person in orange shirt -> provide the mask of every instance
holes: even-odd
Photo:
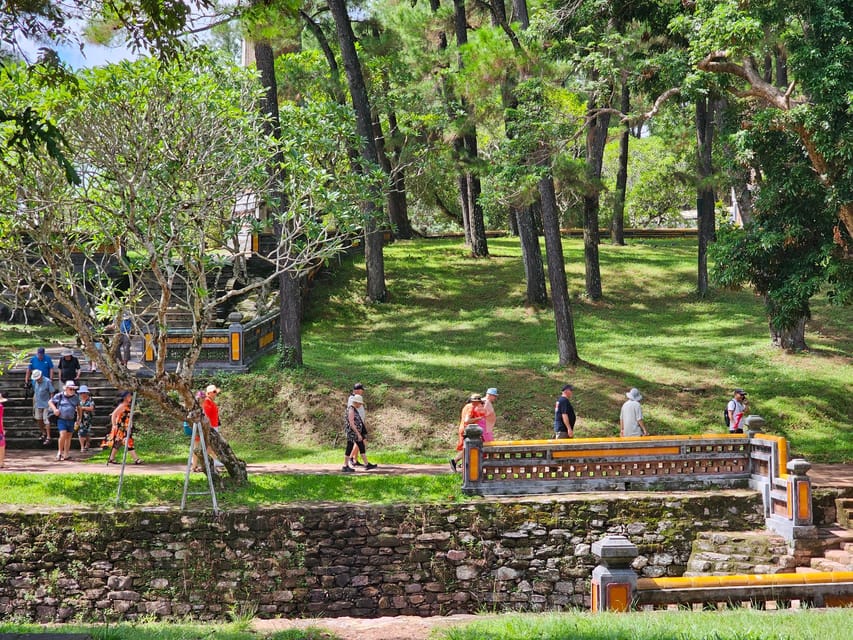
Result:
[[[465,431],[466,427],[472,424],[479,426],[484,430],[486,425],[485,418],[486,414],[481,396],[473,393],[461,411],[460,422],[458,430],[458,440],[456,448],[457,453],[455,457],[450,460],[450,465],[453,472],[457,472],[457,466],[463,455]]]

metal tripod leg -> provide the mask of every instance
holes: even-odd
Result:
[[[203,436],[201,424],[198,422],[194,422],[190,441],[188,459],[185,474],[185,479],[181,504],[181,511],[185,510],[186,506],[186,500],[188,495],[210,495],[212,500],[214,515],[218,515],[218,505],[212,478],[210,465],[206,447],[206,443]],[[201,492],[189,492],[189,483],[192,471],[192,462],[195,439],[198,434],[199,437],[201,454],[205,467],[209,490]]]

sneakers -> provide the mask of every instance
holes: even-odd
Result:
[[[342,467],[341,471],[345,473],[354,473],[355,470],[347,465],[346,465]]]
[[[368,470],[374,469],[377,468],[378,465],[374,463],[369,463],[365,465],[365,469]]]
[[[364,464],[363,463],[358,461],[359,460],[355,460],[350,463],[354,466],[364,466]]]
[[[457,461],[454,459],[450,459],[449,462],[451,468],[454,473],[458,472],[457,471]]]

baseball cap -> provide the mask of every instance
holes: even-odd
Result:
[[[569,384],[567,384],[562,387],[561,391],[570,390],[574,391],[572,390],[574,389],[573,385]]]

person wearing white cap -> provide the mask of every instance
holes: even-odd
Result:
[[[78,390],[80,398],[80,407],[81,415],[78,432],[78,437],[81,452],[86,451],[90,448],[90,439],[91,435],[92,419],[95,409],[95,404],[89,389],[86,385],[81,385]]]
[[[57,391],[50,379],[43,374],[41,370],[35,369],[31,373],[31,383],[33,390],[33,416],[40,431],[41,445],[50,445],[50,418],[53,414],[49,407],[50,400]]]
[[[57,427],[59,434],[58,444],[57,461],[69,460],[70,446],[75,427],[79,425],[81,416],[80,405],[80,398],[76,392],[77,386],[71,379],[65,382],[63,390],[52,397],[49,403],[50,409],[57,418]]]
[[[80,362],[74,355],[72,349],[64,349],[58,362],[60,382],[64,384],[66,381],[71,380],[77,383],[81,370]]]
[[[483,402],[483,409],[485,413],[485,427],[483,431],[483,442],[489,442],[494,440],[494,428],[496,421],[496,413],[493,406],[493,402],[498,398],[498,390],[495,388],[490,388],[484,393]]]
[[[642,408],[640,402],[643,397],[637,388],[633,388],[625,394],[628,399],[622,406],[620,413],[620,437],[632,437],[647,436],[648,433],[643,420]]]
[[[3,423],[4,403],[8,400],[0,392],[0,468],[5,468],[5,453],[6,449],[4,425]]]

